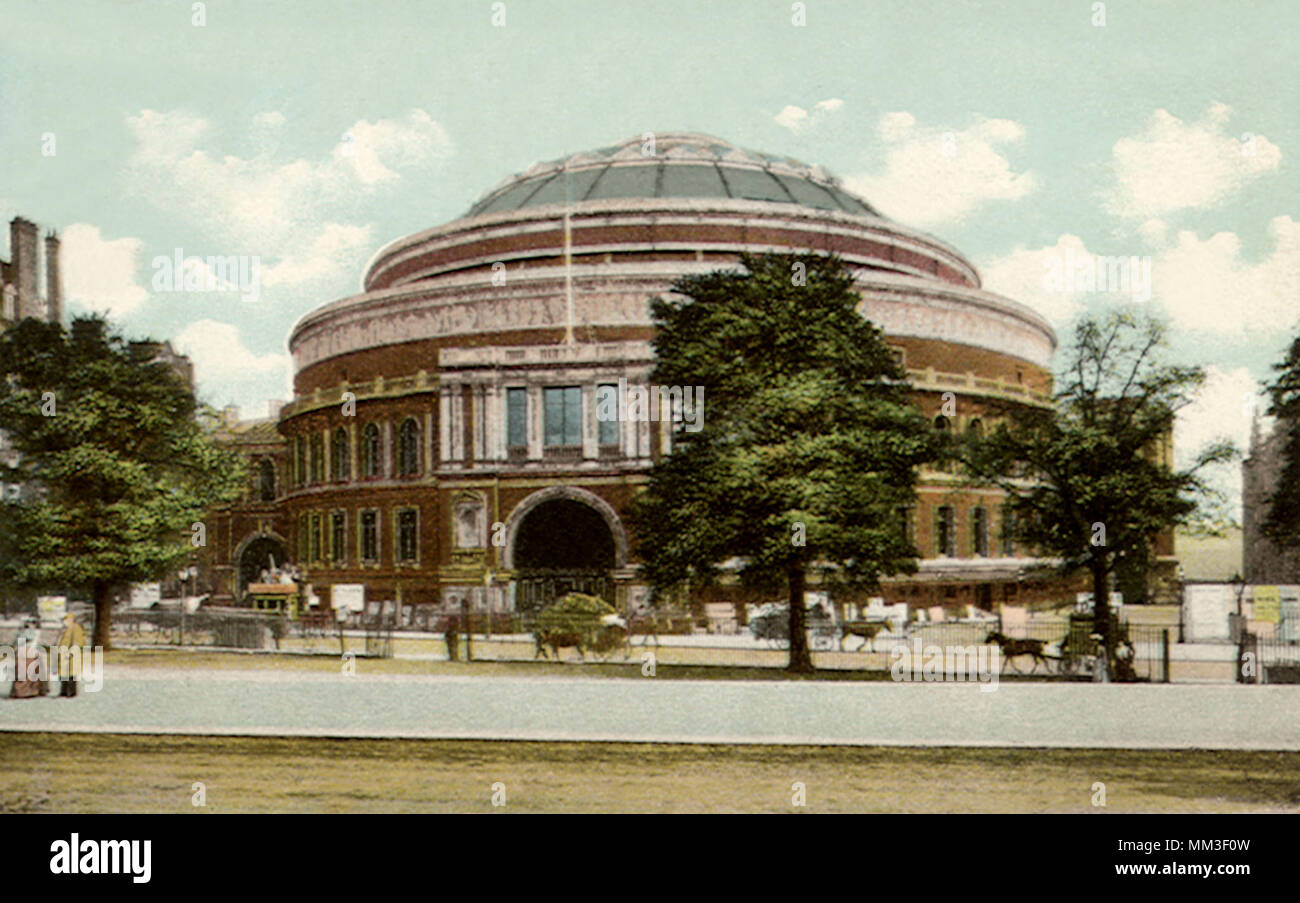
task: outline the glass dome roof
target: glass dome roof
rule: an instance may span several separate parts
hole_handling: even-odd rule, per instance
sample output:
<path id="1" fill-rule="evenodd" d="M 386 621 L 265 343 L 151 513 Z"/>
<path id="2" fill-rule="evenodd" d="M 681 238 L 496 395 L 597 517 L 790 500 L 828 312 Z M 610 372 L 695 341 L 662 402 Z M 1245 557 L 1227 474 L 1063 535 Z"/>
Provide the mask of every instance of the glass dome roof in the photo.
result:
<path id="1" fill-rule="evenodd" d="M 655 134 L 653 156 L 642 152 L 649 139 L 635 137 L 615 145 L 536 165 L 508 179 L 479 199 L 469 210 L 468 217 L 544 205 L 621 198 L 699 198 L 738 199 L 792 204 L 859 215 L 880 216 L 868 203 L 844 190 L 837 180 L 820 168 L 793 159 L 740 148 L 711 136 L 689 133 Z"/>

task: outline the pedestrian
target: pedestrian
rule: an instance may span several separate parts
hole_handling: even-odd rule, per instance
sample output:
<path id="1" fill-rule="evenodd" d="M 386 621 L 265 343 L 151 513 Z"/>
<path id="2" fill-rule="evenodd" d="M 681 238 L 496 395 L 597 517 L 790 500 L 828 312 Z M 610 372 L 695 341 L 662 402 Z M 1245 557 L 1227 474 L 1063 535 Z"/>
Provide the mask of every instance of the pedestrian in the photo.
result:
<path id="1" fill-rule="evenodd" d="M 81 670 L 81 649 L 87 645 L 87 634 L 72 612 L 64 615 L 64 627 L 57 641 L 58 663 L 58 672 L 61 683 L 60 696 L 70 698 L 77 696 L 77 685 Z"/>
<path id="2" fill-rule="evenodd" d="M 29 618 L 19 630 L 15 638 L 14 645 L 16 654 L 14 679 L 12 683 L 10 698 L 31 698 L 47 695 L 46 666 L 44 655 L 39 643 L 39 619 Z"/>

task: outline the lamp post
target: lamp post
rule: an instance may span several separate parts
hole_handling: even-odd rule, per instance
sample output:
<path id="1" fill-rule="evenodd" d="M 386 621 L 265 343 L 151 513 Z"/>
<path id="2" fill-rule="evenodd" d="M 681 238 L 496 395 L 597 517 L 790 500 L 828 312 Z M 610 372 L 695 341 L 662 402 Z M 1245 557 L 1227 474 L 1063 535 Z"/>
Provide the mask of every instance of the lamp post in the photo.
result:
<path id="1" fill-rule="evenodd" d="M 492 585 L 493 575 L 490 565 L 486 567 L 484 576 L 486 625 L 485 630 L 485 639 L 491 638 L 492 594 Z"/>

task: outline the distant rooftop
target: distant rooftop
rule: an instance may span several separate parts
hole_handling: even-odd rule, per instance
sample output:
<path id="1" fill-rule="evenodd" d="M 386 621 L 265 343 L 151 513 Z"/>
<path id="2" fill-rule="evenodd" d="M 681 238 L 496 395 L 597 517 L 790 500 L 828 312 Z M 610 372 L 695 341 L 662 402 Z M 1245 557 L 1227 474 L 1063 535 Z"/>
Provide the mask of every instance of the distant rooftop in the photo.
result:
<path id="1" fill-rule="evenodd" d="M 619 198 L 725 198 L 785 203 L 858 215 L 880 216 L 867 202 L 846 191 L 837 179 L 821 168 L 791 158 L 745 149 L 714 137 L 695 133 L 654 134 L 654 155 L 648 155 L 648 141 L 638 136 L 605 148 L 578 153 L 534 166 L 508 179 L 480 198 L 468 211 L 469 216 L 510 211 L 527 207 Z"/>

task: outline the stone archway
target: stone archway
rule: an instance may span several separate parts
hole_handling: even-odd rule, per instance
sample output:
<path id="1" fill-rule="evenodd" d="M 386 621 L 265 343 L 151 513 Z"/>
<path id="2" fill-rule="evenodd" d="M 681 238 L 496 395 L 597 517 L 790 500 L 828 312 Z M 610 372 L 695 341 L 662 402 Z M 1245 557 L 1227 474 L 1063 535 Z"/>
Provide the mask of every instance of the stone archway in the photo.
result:
<path id="1" fill-rule="evenodd" d="M 614 509 L 592 493 L 571 487 L 552 487 L 529 496 L 515 510 L 507 521 L 505 563 L 515 574 L 515 606 L 522 610 L 536 610 L 567 592 L 580 592 L 599 596 L 612 603 L 616 602 L 614 571 L 627 565 L 627 537 Z"/>
<path id="2" fill-rule="evenodd" d="M 286 544 L 283 538 L 273 534 L 262 533 L 249 535 L 242 541 L 237 549 L 234 559 L 235 568 L 234 595 L 237 600 L 242 598 L 249 583 L 257 582 L 262 568 L 269 568 L 272 558 L 276 566 L 283 566 L 287 560 Z"/>
<path id="3" fill-rule="evenodd" d="M 506 522 L 506 539 L 504 561 L 505 568 L 511 570 L 517 567 L 515 559 L 520 528 L 526 518 L 534 509 L 548 502 L 564 500 L 580 503 L 594 510 L 603 519 L 609 530 L 614 546 L 612 567 L 621 569 L 627 566 L 629 553 L 627 535 L 617 512 L 608 502 L 591 492 L 577 487 L 555 486 L 533 493 L 520 502 L 511 513 Z"/>

